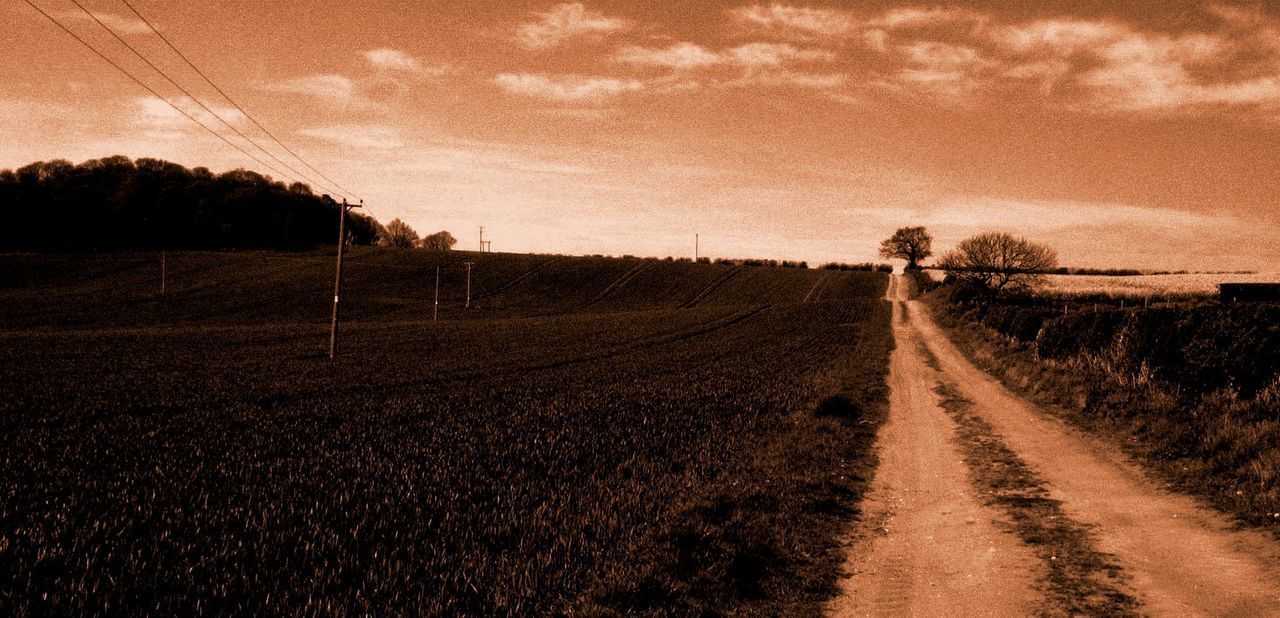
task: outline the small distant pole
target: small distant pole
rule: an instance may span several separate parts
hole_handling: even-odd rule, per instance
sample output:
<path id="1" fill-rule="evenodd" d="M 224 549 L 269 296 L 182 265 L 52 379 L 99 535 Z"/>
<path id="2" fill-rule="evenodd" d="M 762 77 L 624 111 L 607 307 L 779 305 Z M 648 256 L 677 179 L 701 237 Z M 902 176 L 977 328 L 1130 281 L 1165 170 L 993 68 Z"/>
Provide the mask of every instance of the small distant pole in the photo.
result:
<path id="1" fill-rule="evenodd" d="M 695 233 L 695 251 L 694 262 L 696 263 L 700 256 L 700 238 L 698 233 Z"/>
<path id="2" fill-rule="evenodd" d="M 339 224 L 334 293 L 333 299 L 330 340 L 329 345 L 329 357 L 331 361 L 336 357 L 339 316 L 339 307 L 343 269 L 343 259 L 345 251 L 346 237 L 345 223 L 348 208 L 363 207 L 363 201 L 358 205 L 349 205 L 344 198 L 339 207 Z"/>
<path id="3" fill-rule="evenodd" d="M 167 289 L 167 250 L 162 250 L 161 261 L 161 277 L 160 296 L 165 296 Z"/>
<path id="4" fill-rule="evenodd" d="M 440 284 L 440 267 L 436 266 L 435 289 L 434 303 L 433 314 L 433 322 L 438 321 L 439 294 Z"/>
<path id="5" fill-rule="evenodd" d="M 484 253 L 485 249 L 485 243 L 483 234 L 484 230 L 484 226 L 479 226 L 479 230 L 480 252 Z"/>
<path id="6" fill-rule="evenodd" d="M 471 297 L 471 277 L 473 262 L 467 261 L 465 265 L 467 269 L 467 274 L 466 295 L 465 308 L 469 309 Z"/>

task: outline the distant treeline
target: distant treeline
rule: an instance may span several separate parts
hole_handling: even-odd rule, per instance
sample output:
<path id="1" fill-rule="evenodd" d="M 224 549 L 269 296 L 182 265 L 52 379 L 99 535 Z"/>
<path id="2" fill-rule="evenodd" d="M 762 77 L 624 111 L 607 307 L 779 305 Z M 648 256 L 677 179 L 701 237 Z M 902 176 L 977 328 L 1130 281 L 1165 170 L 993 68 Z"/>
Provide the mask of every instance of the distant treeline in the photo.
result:
<path id="1" fill-rule="evenodd" d="M 798 261 L 767 259 L 735 258 L 716 258 L 713 263 L 724 265 L 755 267 L 808 268 L 807 262 L 803 261 Z"/>
<path id="2" fill-rule="evenodd" d="M 892 273 L 894 269 L 892 265 L 880 263 L 858 263 L 854 264 L 838 263 L 824 263 L 820 268 L 824 270 L 858 271 L 867 272 L 875 272 Z"/>
<path id="3" fill-rule="evenodd" d="M 33 163 L 15 170 L 0 170 L 0 207 L 6 215 L 6 224 L 0 227 L 0 251 L 102 251 L 148 249 L 298 249 L 337 242 L 338 205 L 301 183 L 287 185 L 251 171 L 235 170 L 216 175 L 203 167 L 191 169 L 167 161 L 145 158 L 134 161 L 120 155 L 76 164 L 61 160 Z M 369 245 L 376 241 L 383 227 L 372 218 L 354 211 L 348 221 L 351 243 Z"/>

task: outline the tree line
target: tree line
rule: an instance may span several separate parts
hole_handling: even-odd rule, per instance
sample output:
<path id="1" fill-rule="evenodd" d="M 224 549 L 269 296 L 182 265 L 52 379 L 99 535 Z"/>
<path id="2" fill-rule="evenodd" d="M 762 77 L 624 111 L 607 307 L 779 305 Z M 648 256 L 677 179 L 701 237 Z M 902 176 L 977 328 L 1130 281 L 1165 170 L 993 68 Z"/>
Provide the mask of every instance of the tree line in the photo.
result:
<path id="1" fill-rule="evenodd" d="M 100 251 L 166 249 L 303 249 L 336 242 L 339 205 L 329 197 L 316 195 L 306 183 L 286 184 L 243 168 L 218 174 L 203 167 L 191 168 L 157 159 L 114 156 L 75 164 L 62 160 L 36 162 L 14 170 L 0 170 L 0 209 L 7 217 L 0 229 L 0 251 Z M 354 211 L 348 220 L 349 243 L 372 245 L 385 235 L 384 227 L 371 217 Z"/>

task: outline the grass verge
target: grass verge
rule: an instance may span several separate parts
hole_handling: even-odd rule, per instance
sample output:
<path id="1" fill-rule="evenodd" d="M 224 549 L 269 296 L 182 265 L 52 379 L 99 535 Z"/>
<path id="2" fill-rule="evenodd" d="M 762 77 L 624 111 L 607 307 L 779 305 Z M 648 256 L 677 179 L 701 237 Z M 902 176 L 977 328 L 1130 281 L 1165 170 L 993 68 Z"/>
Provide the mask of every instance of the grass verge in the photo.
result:
<path id="1" fill-rule="evenodd" d="M 1220 389 L 1202 394 L 1199 384 L 1179 385 L 1153 377 L 1141 369 L 1135 372 L 1119 367 L 1109 353 L 1081 353 L 1048 360 L 1037 353 L 1036 342 L 1020 343 L 988 327 L 958 315 L 944 298 L 933 297 L 926 299 L 938 321 L 958 348 L 979 367 L 1001 381 L 1005 386 L 1066 421 L 1116 444 L 1158 478 L 1178 491 L 1198 496 L 1244 523 L 1262 528 L 1280 539 L 1280 417 L 1280 380 L 1247 397 L 1232 389 Z M 1230 355 L 1225 347 L 1200 343 L 1187 349 Z M 1125 343 L 1120 336 L 1110 343 L 1110 349 Z M 1080 332 L 1078 338 L 1094 337 L 1096 333 Z M 1258 329 L 1277 328 L 1260 322 Z"/>

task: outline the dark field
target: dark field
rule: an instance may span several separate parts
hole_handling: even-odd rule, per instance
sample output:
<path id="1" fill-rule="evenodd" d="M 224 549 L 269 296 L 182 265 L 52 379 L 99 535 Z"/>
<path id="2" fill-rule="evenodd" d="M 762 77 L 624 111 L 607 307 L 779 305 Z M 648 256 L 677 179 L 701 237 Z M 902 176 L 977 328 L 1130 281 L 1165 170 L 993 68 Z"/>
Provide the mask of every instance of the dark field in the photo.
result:
<path id="1" fill-rule="evenodd" d="M 170 253 L 168 295 L 159 298 L 159 255 L 0 257 L 0 461 L 0 613 L 148 612 L 497 614 L 600 613 L 813 613 L 833 593 L 844 533 L 873 464 L 869 446 L 883 413 L 889 334 L 884 274 L 722 266 L 639 260 L 361 250 L 348 263 L 341 359 L 332 367 L 324 357 L 332 279 L 331 255 Z M 463 310 L 464 259 L 476 260 L 474 308 Z M 441 322 L 430 322 L 435 266 L 443 264 Z"/>

